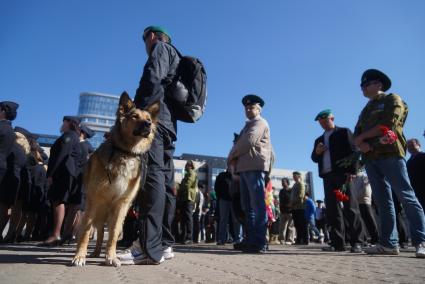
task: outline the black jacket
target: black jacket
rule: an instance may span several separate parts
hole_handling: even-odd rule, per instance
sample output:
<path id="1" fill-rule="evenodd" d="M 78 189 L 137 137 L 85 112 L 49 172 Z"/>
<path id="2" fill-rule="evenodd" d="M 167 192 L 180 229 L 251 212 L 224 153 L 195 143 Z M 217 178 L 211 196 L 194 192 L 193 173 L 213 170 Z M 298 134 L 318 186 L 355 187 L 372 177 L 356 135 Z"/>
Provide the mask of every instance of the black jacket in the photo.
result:
<path id="1" fill-rule="evenodd" d="M 291 201 L 290 199 L 291 195 L 291 191 L 284 188 L 282 188 L 279 192 L 279 208 L 281 213 L 289 213 L 291 212 L 291 208 L 289 206 Z"/>
<path id="2" fill-rule="evenodd" d="M 411 156 L 407 162 L 407 169 L 411 184 L 414 190 L 417 197 L 421 203 L 421 204 L 425 204 L 425 153 L 421 152 L 413 156 Z"/>
<path id="3" fill-rule="evenodd" d="M 74 131 L 70 131 L 65 133 L 57 139 L 51 148 L 50 153 L 50 157 L 48 165 L 47 177 L 52 177 L 59 173 L 63 173 L 64 170 L 74 177 L 78 176 L 80 172 L 80 166 L 81 148 L 79 139 L 78 134 Z"/>
<path id="4" fill-rule="evenodd" d="M 335 127 L 334 132 L 330 135 L 329 140 L 329 148 L 331 160 L 332 173 L 337 174 L 344 174 L 348 173 L 352 174 L 356 174 L 358 167 L 358 163 L 353 163 L 350 167 L 346 168 L 341 167 L 337 166 L 337 162 L 349 156 L 354 153 L 355 149 L 352 140 L 352 132 L 347 128 L 339 127 Z M 323 154 L 318 156 L 315 152 L 315 149 L 318 143 L 320 142 L 324 144 L 324 135 L 322 135 L 315 140 L 311 158 L 313 162 L 318 163 L 319 176 L 323 177 L 322 171 L 323 165 Z"/>
<path id="5" fill-rule="evenodd" d="M 166 90 L 173 80 L 176 75 L 176 72 L 180 59 L 175 49 L 171 45 L 159 41 L 154 45 L 147 61 L 144 67 L 143 74 L 140 80 L 138 89 L 136 91 L 134 102 L 138 108 L 142 109 L 157 101 L 160 101 L 160 106 L 159 123 L 169 131 L 171 132 L 173 140 L 176 140 L 177 128 L 176 120 L 173 118 L 172 111 L 172 105 L 169 99 L 166 95 Z"/>
<path id="6" fill-rule="evenodd" d="M 7 166 L 7 160 L 9 155 L 11 154 L 13 145 L 16 138 L 15 134 L 11 125 L 11 122 L 7 120 L 3 120 L 1 121 L 0 122 L 0 182 L 1 184 L 2 177 L 5 172 L 6 172 Z"/>
<path id="7" fill-rule="evenodd" d="M 230 201 L 232 200 L 230 192 L 231 187 L 232 183 L 232 177 L 231 173 L 227 172 L 221 172 L 216 178 L 215 184 L 214 185 L 214 189 L 216 193 L 217 199 L 221 199 Z"/>

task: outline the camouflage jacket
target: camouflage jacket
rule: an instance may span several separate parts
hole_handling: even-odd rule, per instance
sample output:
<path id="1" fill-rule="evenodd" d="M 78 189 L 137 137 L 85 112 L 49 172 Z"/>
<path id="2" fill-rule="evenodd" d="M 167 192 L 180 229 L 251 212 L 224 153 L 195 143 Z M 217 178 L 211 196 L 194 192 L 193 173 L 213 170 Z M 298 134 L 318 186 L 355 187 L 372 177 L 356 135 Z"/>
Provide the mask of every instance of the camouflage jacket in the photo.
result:
<path id="1" fill-rule="evenodd" d="M 370 160 L 394 157 L 404 157 L 406 153 L 406 140 L 403 133 L 403 127 L 408 114 L 408 106 L 397 94 L 386 94 L 382 93 L 376 98 L 369 101 L 362 111 L 357 122 L 354 133 L 354 138 L 364 132 L 369 130 L 378 125 L 382 125 L 386 126 L 395 132 L 398 138 L 394 144 L 380 144 L 378 136 L 364 141 L 372 145 L 373 150 L 363 155 L 364 160 Z"/>

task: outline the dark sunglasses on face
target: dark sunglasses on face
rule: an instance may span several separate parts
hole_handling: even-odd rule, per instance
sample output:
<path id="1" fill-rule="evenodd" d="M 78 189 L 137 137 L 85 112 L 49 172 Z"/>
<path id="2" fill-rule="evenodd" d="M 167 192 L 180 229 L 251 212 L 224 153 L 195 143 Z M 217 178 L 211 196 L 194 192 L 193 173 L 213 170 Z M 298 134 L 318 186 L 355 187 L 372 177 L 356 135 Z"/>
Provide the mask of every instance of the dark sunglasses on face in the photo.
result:
<path id="1" fill-rule="evenodd" d="M 366 88 L 370 86 L 371 85 L 376 84 L 381 82 L 378 81 L 367 81 L 360 84 L 361 89 L 362 88 Z"/>

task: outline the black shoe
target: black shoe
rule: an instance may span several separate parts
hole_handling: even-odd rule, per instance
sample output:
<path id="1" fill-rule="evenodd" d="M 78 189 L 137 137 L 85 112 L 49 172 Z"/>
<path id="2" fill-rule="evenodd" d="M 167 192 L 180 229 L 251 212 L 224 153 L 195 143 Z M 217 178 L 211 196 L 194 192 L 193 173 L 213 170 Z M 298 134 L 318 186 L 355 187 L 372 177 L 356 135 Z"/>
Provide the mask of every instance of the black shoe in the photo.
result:
<path id="1" fill-rule="evenodd" d="M 350 252 L 353 253 L 362 253 L 363 251 L 361 244 L 355 244 L 351 247 Z"/>
<path id="2" fill-rule="evenodd" d="M 327 252 L 338 252 L 345 251 L 345 248 L 343 247 L 336 247 L 338 248 L 331 246 L 326 246 L 328 247 L 324 247 L 323 246 L 322 251 Z"/>
<path id="3" fill-rule="evenodd" d="M 223 242 L 217 242 L 217 245 L 219 246 L 223 246 L 226 244 Z"/>
<path id="4" fill-rule="evenodd" d="M 247 253 L 252 253 L 256 254 L 260 253 L 263 254 L 261 253 L 266 253 L 267 250 L 266 247 L 260 248 L 256 246 L 250 245 L 252 246 L 248 245 L 247 245 L 242 248 L 242 252 Z"/>
<path id="5" fill-rule="evenodd" d="M 235 243 L 233 246 L 233 247 L 235 250 L 239 250 L 242 251 L 245 246 L 242 242 L 240 243 Z"/>

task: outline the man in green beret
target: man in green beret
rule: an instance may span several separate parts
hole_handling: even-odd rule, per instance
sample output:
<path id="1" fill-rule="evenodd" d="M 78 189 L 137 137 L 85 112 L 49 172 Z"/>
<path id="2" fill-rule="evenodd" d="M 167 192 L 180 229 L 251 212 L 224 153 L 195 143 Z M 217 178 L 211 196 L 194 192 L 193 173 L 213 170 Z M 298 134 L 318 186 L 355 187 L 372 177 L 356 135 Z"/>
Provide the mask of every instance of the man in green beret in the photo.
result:
<path id="1" fill-rule="evenodd" d="M 425 258 L 425 220 L 423 208 L 418 201 L 410 184 L 405 162 L 406 142 L 403 132 L 403 128 L 408 112 L 407 106 L 398 95 L 392 93 L 388 94 L 384 93 L 391 87 L 391 81 L 387 75 L 377 69 L 369 69 L 364 72 L 361 78 L 361 89 L 368 102 L 360 114 L 354 133 L 356 146 L 361 150 L 366 170 L 372 189 L 373 198 L 379 209 L 379 216 L 381 221 L 380 232 L 380 240 L 378 245 L 364 251 L 369 254 L 377 254 L 392 255 L 399 254 L 397 229 L 394 204 L 392 198 L 392 192 L 394 192 L 404 208 L 409 221 L 412 243 L 416 248 L 416 257 Z M 393 131 L 397 139 L 391 143 L 384 139 L 386 129 Z"/>
<path id="2" fill-rule="evenodd" d="M 142 109 L 158 101 L 160 102 L 160 110 L 155 138 L 148 153 L 147 172 L 145 185 L 141 191 L 140 215 L 140 231 L 139 238 L 130 249 L 117 255 L 123 264 L 160 264 L 166 259 L 174 257 L 172 250 L 174 238 L 171 232 L 171 224 L 173 220 L 175 208 L 173 155 L 175 150 L 174 142 L 177 138 L 176 121 L 173 116 L 171 102 L 165 98 L 167 86 L 176 75 L 180 58 L 174 47 L 170 45 L 171 41 L 170 35 L 165 28 L 158 26 L 148 26 L 143 33 L 143 39 L 148 57 L 139 84 L 134 100 L 136 107 Z"/>
<path id="3" fill-rule="evenodd" d="M 327 211 L 326 218 L 327 223 L 330 229 L 330 233 L 331 246 L 322 248 L 325 251 L 345 251 L 345 233 L 344 216 L 346 216 L 348 223 L 347 229 L 350 236 L 351 252 L 356 253 L 362 252 L 361 244 L 362 228 L 358 203 L 356 198 L 350 198 L 341 205 L 341 201 L 336 199 L 335 189 L 339 189 L 350 180 L 352 174 L 356 174 L 358 166 L 354 163 L 346 167 L 342 165 L 338 162 L 349 157 L 354 153 L 354 146 L 352 142 L 352 132 L 347 128 L 335 126 L 334 117 L 330 109 L 326 109 L 316 114 L 315 121 L 318 121 L 324 133 L 315 140 L 311 158 L 318 166 L 319 176 L 323 179 L 326 207 Z M 348 190 L 346 193 L 350 197 L 352 193 Z"/>

